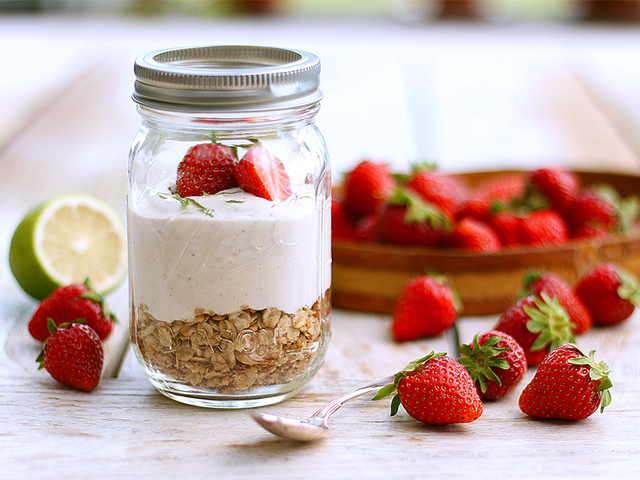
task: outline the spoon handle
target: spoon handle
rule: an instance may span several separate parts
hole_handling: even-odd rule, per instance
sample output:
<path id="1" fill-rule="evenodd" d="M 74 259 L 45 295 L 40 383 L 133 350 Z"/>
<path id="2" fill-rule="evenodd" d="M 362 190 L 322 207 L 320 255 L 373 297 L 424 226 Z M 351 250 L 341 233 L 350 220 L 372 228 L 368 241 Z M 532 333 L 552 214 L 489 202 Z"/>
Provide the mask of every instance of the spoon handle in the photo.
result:
<path id="1" fill-rule="evenodd" d="M 376 381 L 368 385 L 354 389 L 334 399 L 322 407 L 313 414 L 312 418 L 323 421 L 321 422 L 325 425 L 331 415 L 334 413 L 348 401 L 359 396 L 380 388 L 394 381 L 394 375 L 391 375 Z"/>

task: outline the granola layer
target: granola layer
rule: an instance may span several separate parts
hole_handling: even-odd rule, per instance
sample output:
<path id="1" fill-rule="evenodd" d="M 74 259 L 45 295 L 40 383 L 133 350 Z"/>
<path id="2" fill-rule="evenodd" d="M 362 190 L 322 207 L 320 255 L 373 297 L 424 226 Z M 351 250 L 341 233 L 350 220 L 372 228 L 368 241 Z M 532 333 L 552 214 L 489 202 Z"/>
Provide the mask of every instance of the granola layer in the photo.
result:
<path id="1" fill-rule="evenodd" d="M 318 348 L 322 333 L 322 323 L 319 300 L 310 308 L 301 308 L 293 315 L 274 308 L 259 310 L 246 308 L 228 315 L 218 315 L 198 308 L 191 319 L 168 322 L 158 320 L 148 313 L 145 304 L 135 307 L 132 322 L 132 337 L 137 343 L 141 356 L 149 367 L 186 385 L 197 388 L 216 389 L 222 393 L 247 390 L 252 387 L 283 384 L 297 376 L 305 373 Z"/>

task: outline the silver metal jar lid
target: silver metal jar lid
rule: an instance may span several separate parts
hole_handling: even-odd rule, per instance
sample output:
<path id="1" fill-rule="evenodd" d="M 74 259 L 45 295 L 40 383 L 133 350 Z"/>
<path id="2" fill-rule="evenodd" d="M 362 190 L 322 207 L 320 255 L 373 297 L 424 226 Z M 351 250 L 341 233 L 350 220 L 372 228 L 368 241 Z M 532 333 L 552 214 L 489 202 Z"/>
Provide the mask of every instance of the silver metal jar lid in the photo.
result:
<path id="1" fill-rule="evenodd" d="M 323 93 L 319 90 L 320 62 L 318 57 L 310 53 L 298 50 L 256 46 L 238 46 L 230 45 L 181 48 L 156 51 L 138 57 L 135 62 L 134 71 L 136 78 L 133 100 L 141 105 L 172 110 L 191 111 L 269 110 L 306 106 L 319 102 Z"/>

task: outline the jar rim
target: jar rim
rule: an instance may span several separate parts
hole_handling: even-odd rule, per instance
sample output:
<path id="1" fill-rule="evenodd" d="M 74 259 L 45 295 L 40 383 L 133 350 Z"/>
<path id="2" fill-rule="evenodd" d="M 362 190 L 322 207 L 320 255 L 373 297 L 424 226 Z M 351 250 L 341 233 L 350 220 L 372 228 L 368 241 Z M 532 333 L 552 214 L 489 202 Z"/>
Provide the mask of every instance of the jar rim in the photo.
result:
<path id="1" fill-rule="evenodd" d="M 320 79 L 320 59 L 314 54 L 301 50 L 272 47 L 241 45 L 181 47 L 154 51 L 138 57 L 134 64 L 135 81 L 133 99 L 138 104 L 159 108 L 183 110 L 241 110 L 293 108 L 319 102 L 323 95 L 319 89 Z"/>

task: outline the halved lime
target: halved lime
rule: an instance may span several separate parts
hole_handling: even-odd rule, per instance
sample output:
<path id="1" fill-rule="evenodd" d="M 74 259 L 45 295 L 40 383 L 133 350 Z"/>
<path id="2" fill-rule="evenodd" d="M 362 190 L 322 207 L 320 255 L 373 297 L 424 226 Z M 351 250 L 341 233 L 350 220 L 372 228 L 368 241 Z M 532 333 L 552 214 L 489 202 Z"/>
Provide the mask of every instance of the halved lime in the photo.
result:
<path id="1" fill-rule="evenodd" d="M 48 296 L 56 287 L 84 282 L 88 277 L 98 293 L 106 294 L 120 285 L 126 276 L 127 262 L 126 232 L 122 218 L 110 204 L 91 194 L 74 192 L 51 197 L 30 211 L 16 228 L 10 246 L 9 260 L 11 269 L 16 279 L 25 292 L 40 300 Z"/>

